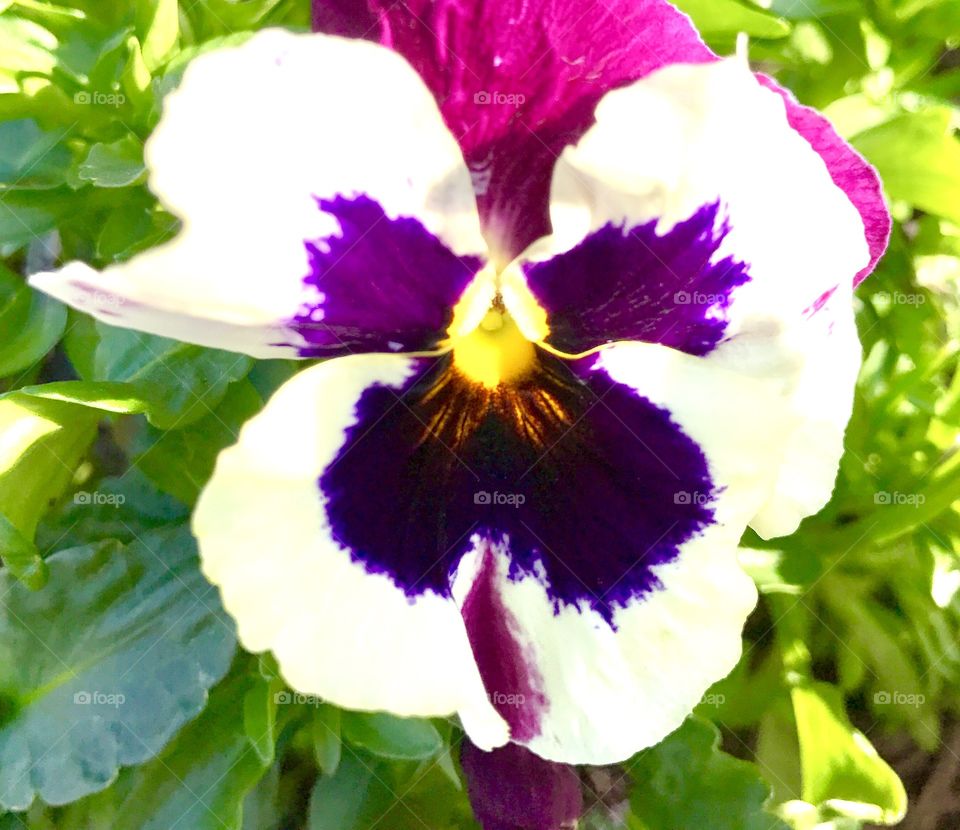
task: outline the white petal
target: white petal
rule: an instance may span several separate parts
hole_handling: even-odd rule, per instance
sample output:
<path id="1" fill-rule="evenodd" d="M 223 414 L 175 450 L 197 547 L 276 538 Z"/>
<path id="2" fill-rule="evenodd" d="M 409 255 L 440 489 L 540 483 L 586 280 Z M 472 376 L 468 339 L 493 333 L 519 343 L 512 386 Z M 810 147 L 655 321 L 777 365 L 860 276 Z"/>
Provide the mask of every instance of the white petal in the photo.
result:
<path id="1" fill-rule="evenodd" d="M 542 757 L 557 761 L 597 764 L 616 763 L 663 738 L 680 725 L 712 683 L 729 673 L 740 658 L 742 625 L 756 602 L 756 589 L 737 563 L 735 553 L 742 532 L 768 491 L 785 435 L 793 425 L 781 402 L 761 383 L 711 366 L 701 360 L 656 345 L 622 344 L 602 352 L 599 369 L 670 412 L 671 416 L 705 453 L 715 485 L 722 489 L 713 504 L 717 521 L 682 545 L 675 561 L 654 567 L 661 586 L 615 610 L 612 628 L 589 603 L 557 608 L 539 577 L 508 578 L 509 544 L 497 546 L 497 588 L 518 641 L 518 652 L 525 655 L 544 703 L 538 736 L 523 743 Z M 481 547 L 466 556 L 457 572 L 453 594 L 463 606 L 481 568 Z M 688 493 L 678 497 L 705 498 L 706 494 Z"/>
<path id="2" fill-rule="evenodd" d="M 244 426 L 238 443 L 221 454 L 214 474 L 198 503 L 193 522 L 206 576 L 220 587 L 226 609 L 236 619 L 241 642 L 250 651 L 273 650 L 286 680 L 299 692 L 318 695 L 350 709 L 387 710 L 403 716 L 440 716 L 459 712 L 476 743 L 486 749 L 504 742 L 507 727 L 488 703 L 456 603 L 428 592 L 410 600 L 387 576 L 367 572 L 332 535 L 317 480 L 344 444 L 346 431 L 356 422 L 355 406 L 363 391 L 373 385 L 399 387 L 412 371 L 413 362 L 400 356 L 362 355 L 328 361 L 298 374 L 277 392 L 263 412 Z"/>
<path id="3" fill-rule="evenodd" d="M 729 255 L 747 265 L 750 281 L 733 290 L 724 341 L 705 358 L 712 363 L 768 382 L 804 418 L 790 444 L 787 460 L 757 526 L 766 534 L 790 533 L 803 516 L 822 507 L 832 491 L 843 428 L 849 413 L 857 359 L 849 325 L 850 284 L 869 259 L 862 219 L 846 194 L 833 183 L 823 159 L 788 124 L 782 98 L 761 86 L 745 68 L 733 61 L 703 65 L 669 66 L 624 89 L 607 94 L 597 109 L 597 123 L 558 163 L 553 181 L 552 212 L 556 233 L 527 254 L 536 260 L 573 247 L 583 236 L 609 222 L 635 225 L 658 218 L 661 233 L 718 199 L 730 228 L 714 260 Z M 818 309 L 824 295 L 833 291 L 832 301 Z"/>
<path id="4" fill-rule="evenodd" d="M 444 125 L 433 97 L 407 62 L 389 50 L 367 42 L 266 29 L 239 46 L 203 54 L 191 63 L 178 90 L 166 97 L 162 119 L 145 147 L 150 186 L 166 207 L 185 222 L 175 241 L 100 273 L 76 263 L 59 272 L 33 277 L 36 286 L 110 323 L 266 357 L 296 351 L 300 339 L 281 325 L 316 295 L 302 284 L 310 269 L 306 243 L 340 233 L 338 219 L 318 207 L 317 198 L 367 196 L 379 204 L 389 218 L 413 217 L 457 254 L 485 252 L 469 174 L 456 141 Z"/>

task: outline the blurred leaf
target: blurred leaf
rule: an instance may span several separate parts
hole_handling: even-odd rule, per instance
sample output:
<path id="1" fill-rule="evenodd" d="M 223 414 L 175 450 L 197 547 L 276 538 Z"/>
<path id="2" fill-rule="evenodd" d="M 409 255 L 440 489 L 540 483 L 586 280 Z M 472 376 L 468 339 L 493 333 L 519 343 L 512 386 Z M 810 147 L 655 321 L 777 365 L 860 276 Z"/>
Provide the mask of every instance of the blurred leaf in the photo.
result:
<path id="1" fill-rule="evenodd" d="M 136 0 L 137 20 L 136 30 L 140 41 L 143 60 L 146 68 L 151 71 L 165 64 L 175 52 L 179 35 L 179 13 L 177 0 Z"/>
<path id="2" fill-rule="evenodd" d="M 443 745 L 442 737 L 430 721 L 416 718 L 402 718 L 384 713 L 366 713 L 343 711 L 341 718 L 342 734 L 347 741 L 366 750 L 375 755 L 384 758 L 416 760 L 431 758 L 439 752 Z"/>
<path id="3" fill-rule="evenodd" d="M 0 121 L 0 187 L 26 189 L 51 188 L 64 184 L 67 170 L 72 162 L 72 154 L 62 142 L 69 131 L 46 132 L 32 119 L 19 119 L 8 121 Z"/>
<path id="4" fill-rule="evenodd" d="M 151 404 L 147 416 L 152 424 L 162 429 L 182 427 L 208 416 L 223 398 L 230 383 L 246 375 L 252 364 L 251 358 L 231 352 L 209 349 L 126 329 L 116 328 L 97 323 L 100 338 L 94 356 L 94 373 L 97 380 L 118 381 L 133 384 L 140 396 Z"/>
<path id="5" fill-rule="evenodd" d="M 143 160 L 143 144 L 133 136 L 128 136 L 110 144 L 99 143 L 92 146 L 88 154 L 79 167 L 78 175 L 81 180 L 90 182 L 99 187 L 125 187 L 146 181 L 146 170 Z"/>
<path id="6" fill-rule="evenodd" d="M 960 190 L 960 144 L 950 127 L 952 116 L 948 108 L 931 109 L 920 112 L 902 115 L 854 137 L 853 144 L 878 169 L 887 192 L 892 199 L 905 201 L 926 211 L 960 223 L 960 199 L 956 198 Z"/>
<path id="7" fill-rule="evenodd" d="M 691 716 L 681 727 L 656 746 L 642 752 L 629 765 L 631 779 L 635 782 L 630 799 L 632 811 L 640 820 L 645 830 L 756 830 L 786 830 L 785 826 L 763 808 L 770 796 L 770 788 L 760 777 L 756 766 L 723 753 L 719 748 L 719 735 L 715 726 Z"/>
<path id="8" fill-rule="evenodd" d="M 790 33 L 790 24 L 773 14 L 750 3 L 737 0 L 676 0 L 675 5 L 691 17 L 702 35 L 708 38 L 720 35 L 736 34 L 743 32 L 753 37 L 766 38 L 782 38 Z"/>
<path id="9" fill-rule="evenodd" d="M 268 682 L 245 670 L 247 664 L 244 660 L 222 683 L 212 690 L 208 704 L 198 719 L 184 727 L 159 758 L 135 769 L 130 786 L 110 830 L 156 830 L 179 827 L 191 830 L 240 830 L 243 823 L 243 803 L 246 796 L 263 776 L 272 762 L 272 739 L 266 757 L 259 747 L 267 744 L 244 730 L 243 704 L 254 696 L 272 706 Z"/>
<path id="10" fill-rule="evenodd" d="M 184 528 L 151 532 L 127 548 L 111 542 L 61 551 L 49 558 L 50 580 L 44 591 L 30 592 L 0 571 L 0 588 L 5 598 L 0 614 L 0 688 L 5 708 L 0 734 L 0 804 L 9 809 L 26 809 L 37 795 L 49 804 L 64 804 L 109 786 L 121 766 L 141 763 L 156 755 L 184 723 L 197 715 L 206 704 L 207 689 L 226 672 L 235 647 L 232 625 L 220 609 L 217 593 L 200 575 L 193 540 Z"/>
<path id="11" fill-rule="evenodd" d="M 805 683 L 794 687 L 791 691 L 800 745 L 803 799 L 812 804 L 829 806 L 840 814 L 880 824 L 895 824 L 904 816 L 908 801 L 903 785 L 894 771 L 881 759 L 865 736 L 851 725 L 844 711 L 842 696 L 837 689 L 825 683 Z"/>
<path id="12" fill-rule="evenodd" d="M 329 704 L 323 704 L 314 711 L 312 726 L 312 733 L 315 759 L 322 774 L 328 776 L 334 775 L 342 757 L 341 726 L 341 711 L 336 707 Z"/>
<path id="13" fill-rule="evenodd" d="M 308 830 L 359 830 L 363 826 L 359 821 L 374 781 L 373 762 L 365 763 L 352 754 L 342 760 L 335 774 L 331 777 L 324 776 L 317 780 L 311 795 L 310 802 Z"/>
<path id="14" fill-rule="evenodd" d="M 0 377 L 12 375 L 29 367 L 41 359 L 57 343 L 65 328 L 67 316 L 65 307 L 51 298 L 30 288 L 24 280 L 0 264 L 0 330 L 3 334 L 0 340 Z"/>

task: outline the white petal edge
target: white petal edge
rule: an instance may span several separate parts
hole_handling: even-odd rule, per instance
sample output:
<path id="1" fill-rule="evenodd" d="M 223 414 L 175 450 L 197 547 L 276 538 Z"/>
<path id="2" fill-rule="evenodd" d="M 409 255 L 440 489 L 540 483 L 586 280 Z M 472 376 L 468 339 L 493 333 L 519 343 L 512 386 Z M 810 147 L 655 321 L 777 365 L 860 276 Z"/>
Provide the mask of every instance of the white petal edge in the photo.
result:
<path id="1" fill-rule="evenodd" d="M 205 576 L 220 588 L 225 607 L 237 623 L 240 641 L 250 652 L 273 650 L 284 678 L 299 692 L 318 695 L 348 709 L 389 711 L 402 716 L 446 716 L 458 711 L 475 744 L 488 750 L 507 741 L 507 726 L 489 703 L 455 602 L 428 592 L 412 601 L 386 576 L 369 573 L 332 537 L 317 480 L 344 444 L 346 430 L 356 422 L 355 404 L 370 385 L 401 386 L 415 368 L 411 359 L 389 355 L 360 355 L 331 360 L 297 374 L 277 391 L 264 410 L 243 427 L 237 444 L 221 452 L 214 474 L 198 501 L 193 521 Z"/>
<path id="2" fill-rule="evenodd" d="M 165 99 L 162 119 L 145 146 L 150 188 L 185 225 L 177 239 L 100 273 L 79 262 L 32 278 L 34 286 L 108 323 L 261 357 L 296 356 L 299 338 L 279 326 L 309 297 L 301 282 L 309 271 L 305 242 L 340 232 L 335 218 L 319 209 L 314 198 L 365 194 L 378 201 L 389 217 L 413 216 L 458 254 L 485 253 L 470 177 L 457 142 L 444 125 L 433 96 L 407 61 L 388 49 L 363 41 L 274 29 L 261 31 L 239 46 L 212 51 L 196 58 L 186 70 L 180 88 Z"/>

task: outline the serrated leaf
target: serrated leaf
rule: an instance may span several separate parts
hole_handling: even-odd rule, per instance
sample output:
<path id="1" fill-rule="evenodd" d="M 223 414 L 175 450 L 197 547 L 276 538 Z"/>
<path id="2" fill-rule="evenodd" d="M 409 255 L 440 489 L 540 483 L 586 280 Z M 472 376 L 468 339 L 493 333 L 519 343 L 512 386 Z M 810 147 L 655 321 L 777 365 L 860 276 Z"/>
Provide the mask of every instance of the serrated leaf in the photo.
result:
<path id="1" fill-rule="evenodd" d="M 185 527 L 151 532 L 126 548 L 112 542 L 61 551 L 47 559 L 51 576 L 45 590 L 32 593 L 0 572 L 0 592 L 5 596 L 0 612 L 0 679 L 5 715 L 0 732 L 0 806 L 23 810 L 37 797 L 50 804 L 65 804 L 109 786 L 121 767 L 141 763 L 155 756 L 183 724 L 197 715 L 206 705 L 207 689 L 226 672 L 236 646 L 232 625 L 219 606 L 217 591 L 204 580 L 199 570 L 194 542 Z"/>
<path id="2" fill-rule="evenodd" d="M 24 280 L 0 264 L 0 377 L 9 376 L 28 368 L 42 358 L 56 343 L 64 331 L 67 316 L 65 307 L 51 298 L 29 287 Z"/>
<path id="3" fill-rule="evenodd" d="M 352 744 L 363 748 L 379 757 L 403 760 L 420 760 L 434 757 L 443 747 L 442 737 L 430 721 L 416 718 L 402 718 L 384 713 L 366 713 L 343 711 L 341 718 L 341 730 L 344 738 Z"/>
<path id="4" fill-rule="evenodd" d="M 658 745 L 642 753 L 629 765 L 634 785 L 630 799 L 632 811 L 647 830 L 786 830 L 786 826 L 764 809 L 770 795 L 770 788 L 761 778 L 756 766 L 728 755 L 719 749 L 719 733 L 713 725 L 692 716 L 677 730 Z"/>
<path id="5" fill-rule="evenodd" d="M 162 429 L 171 429 L 185 426 L 207 416 L 222 400 L 230 384 L 246 375 L 253 362 L 251 358 L 231 352 L 209 349 L 126 329 L 121 329 L 97 323 L 100 338 L 94 354 L 94 376 L 98 380 L 132 383 L 140 396 L 151 405 L 146 415 L 152 424 Z"/>
<path id="6" fill-rule="evenodd" d="M 846 715 L 840 691 L 829 684 L 812 682 L 795 686 L 791 691 L 800 745 L 803 800 L 813 804 L 829 806 L 841 814 L 882 824 L 895 824 L 903 818 L 907 805 L 906 793 L 898 776 L 877 753 L 866 737 L 851 725 Z"/>

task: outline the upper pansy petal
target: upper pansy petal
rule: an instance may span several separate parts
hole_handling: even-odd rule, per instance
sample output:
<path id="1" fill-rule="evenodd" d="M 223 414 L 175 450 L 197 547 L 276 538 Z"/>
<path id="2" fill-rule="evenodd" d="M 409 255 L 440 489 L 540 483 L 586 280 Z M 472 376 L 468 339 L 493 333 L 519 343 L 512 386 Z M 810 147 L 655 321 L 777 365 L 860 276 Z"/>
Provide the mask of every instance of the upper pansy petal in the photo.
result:
<path id="1" fill-rule="evenodd" d="M 869 275 L 884 252 L 890 235 L 892 221 L 884 199 L 881 181 L 876 171 L 858 152 L 839 136 L 828 120 L 815 110 L 798 103 L 792 93 L 780 86 L 772 78 L 758 74 L 759 82 L 783 97 L 789 123 L 823 159 L 835 184 L 843 190 L 861 215 L 871 260 L 856 276 L 855 282 L 859 283 Z"/>
<path id="2" fill-rule="evenodd" d="M 829 498 L 841 449 L 836 431 L 852 395 L 849 365 L 860 357 L 847 338 L 833 335 L 833 315 L 849 313 L 849 286 L 871 259 L 860 214 L 833 177 L 822 157 L 788 122 L 783 98 L 762 86 L 744 67 L 732 61 L 696 66 L 673 66 L 661 70 L 627 88 L 610 93 L 597 108 L 597 124 L 557 162 L 552 191 L 553 237 L 533 247 L 527 256 L 542 259 L 551 253 L 571 255 L 583 239 L 608 224 L 632 228 L 655 220 L 663 240 L 710 204 L 719 203 L 726 231 L 712 261 L 725 256 L 742 265 L 748 278 L 729 294 L 698 291 L 695 276 L 671 314 L 680 326 L 697 308 L 723 330 L 707 357 L 713 364 L 764 380 L 805 416 L 808 443 L 822 433 L 824 452 L 789 457 L 771 499 L 764 532 L 789 532 L 796 526 L 785 519 L 815 509 Z M 817 416 L 816 408 L 801 402 L 819 388 L 822 410 L 834 412 L 829 425 Z M 841 347 L 846 351 L 835 366 L 816 361 L 816 356 Z M 817 372 L 838 372 L 842 373 L 817 386 Z M 819 465 L 799 473 L 798 460 Z M 589 284 L 593 276 L 587 268 L 580 278 Z M 848 300 L 829 303 L 832 294 Z M 642 319 L 644 306 L 635 310 Z"/>
<path id="3" fill-rule="evenodd" d="M 500 260 L 509 260 L 532 241 L 548 232 L 548 197 L 551 173 L 556 157 L 566 145 L 576 141 L 593 122 L 593 109 L 604 94 L 669 63 L 705 61 L 712 57 L 686 16 L 664 0 L 615 0 L 588 4 L 565 0 L 374 0 L 371 5 L 379 14 L 381 42 L 403 54 L 420 73 L 440 103 L 444 118 L 460 143 L 472 172 L 487 235 Z"/>
<path id="4" fill-rule="evenodd" d="M 299 692 L 319 695 L 349 709 L 388 710 L 403 716 L 442 716 L 458 712 L 478 744 L 488 749 L 506 742 L 506 726 L 488 702 L 457 606 L 447 598 L 426 590 L 415 595 L 396 584 L 387 573 L 377 573 L 340 537 L 319 481 L 341 462 L 342 447 L 351 436 L 372 426 L 362 421 L 361 399 L 372 393 L 390 395 L 399 412 L 405 410 L 402 387 L 431 367 L 433 361 L 394 355 L 357 355 L 328 361 L 303 371 L 282 386 L 262 411 L 242 428 L 237 444 L 221 453 L 214 474 L 201 496 L 192 521 L 205 574 L 221 591 L 226 609 L 236 620 L 240 641 L 251 651 L 273 650 L 285 679 Z M 347 496 L 358 503 L 370 498 L 365 489 L 380 477 L 375 468 L 367 468 L 359 488 Z M 418 551 L 422 574 L 443 551 L 425 548 Z"/>
<path id="5" fill-rule="evenodd" d="M 267 29 L 238 47 L 210 52 L 192 61 L 178 90 L 166 98 L 162 119 L 145 147 L 151 187 L 168 209 L 184 220 L 183 230 L 174 241 L 100 273 L 80 264 L 33 278 L 37 286 L 111 323 L 261 356 L 325 354 L 403 348 L 428 349 L 443 335 L 450 310 L 479 266 L 484 249 L 469 173 L 429 91 L 404 59 L 383 47 L 361 41 Z"/>

